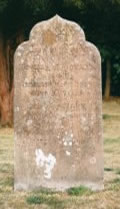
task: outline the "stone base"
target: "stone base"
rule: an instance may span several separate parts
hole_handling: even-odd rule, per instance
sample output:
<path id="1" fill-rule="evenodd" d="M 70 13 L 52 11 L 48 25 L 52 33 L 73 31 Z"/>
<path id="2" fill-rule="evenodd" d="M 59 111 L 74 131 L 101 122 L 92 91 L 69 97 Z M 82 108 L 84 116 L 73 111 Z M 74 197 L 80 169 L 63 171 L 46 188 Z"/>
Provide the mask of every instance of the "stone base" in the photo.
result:
<path id="1" fill-rule="evenodd" d="M 83 186 L 87 188 L 92 190 L 93 191 L 100 191 L 104 189 L 103 181 L 99 182 L 89 182 L 85 181 L 77 182 L 54 182 L 50 181 L 52 182 L 47 184 L 47 182 L 43 187 L 42 183 L 41 185 L 39 184 L 35 184 L 37 183 L 26 185 L 28 184 L 19 183 L 15 183 L 14 188 L 15 192 L 16 190 L 20 191 L 25 190 L 23 191 L 28 191 L 39 190 L 43 188 L 48 189 L 50 189 L 54 191 L 64 191 L 70 188 L 74 187 L 78 187 Z"/>

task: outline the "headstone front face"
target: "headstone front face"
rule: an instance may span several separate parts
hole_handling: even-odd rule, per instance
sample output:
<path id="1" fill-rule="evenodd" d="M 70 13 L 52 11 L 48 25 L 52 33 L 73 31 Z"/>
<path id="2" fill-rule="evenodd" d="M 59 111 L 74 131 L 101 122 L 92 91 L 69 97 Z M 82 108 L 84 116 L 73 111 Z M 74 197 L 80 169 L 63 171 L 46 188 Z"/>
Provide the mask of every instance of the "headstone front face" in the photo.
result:
<path id="1" fill-rule="evenodd" d="M 99 53 L 95 46 L 85 40 L 84 32 L 76 23 L 65 20 L 56 15 L 55 17 L 47 21 L 42 22 L 36 25 L 32 30 L 30 36 L 30 40 L 20 45 L 17 50 L 15 56 L 15 92 L 14 101 L 15 109 L 14 114 L 15 136 L 15 190 L 30 190 L 42 187 L 50 188 L 58 190 L 64 190 L 70 187 L 83 185 L 96 190 L 103 188 L 103 157 L 102 138 L 101 95 L 101 61 Z"/>

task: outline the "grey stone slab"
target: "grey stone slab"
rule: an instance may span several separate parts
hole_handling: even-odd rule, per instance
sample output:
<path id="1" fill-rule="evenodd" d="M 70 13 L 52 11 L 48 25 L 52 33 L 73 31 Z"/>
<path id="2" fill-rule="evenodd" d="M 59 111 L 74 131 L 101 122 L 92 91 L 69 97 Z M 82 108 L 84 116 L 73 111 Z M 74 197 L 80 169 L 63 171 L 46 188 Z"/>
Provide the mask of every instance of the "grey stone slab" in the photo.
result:
<path id="1" fill-rule="evenodd" d="M 91 188 L 94 190 L 99 190 L 103 188 L 103 150 L 102 127 L 102 114 L 101 77 L 101 60 L 99 52 L 95 46 L 85 40 L 84 31 L 75 23 L 64 19 L 56 15 L 52 19 L 38 23 L 33 28 L 31 32 L 29 41 L 22 43 L 15 52 L 15 84 L 14 107 L 15 144 L 15 190 L 31 190 L 43 187 L 59 190 L 64 190 L 71 187 L 83 185 Z"/>

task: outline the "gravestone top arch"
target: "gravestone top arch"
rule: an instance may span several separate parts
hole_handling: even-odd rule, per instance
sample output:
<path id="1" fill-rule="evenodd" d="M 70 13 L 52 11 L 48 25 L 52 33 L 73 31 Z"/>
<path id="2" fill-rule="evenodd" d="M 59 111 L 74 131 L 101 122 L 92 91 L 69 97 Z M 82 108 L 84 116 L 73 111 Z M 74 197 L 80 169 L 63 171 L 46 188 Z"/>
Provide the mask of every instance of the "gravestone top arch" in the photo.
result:
<path id="1" fill-rule="evenodd" d="M 15 190 L 30 190 L 42 187 L 50 188 L 58 190 L 64 190 L 70 187 L 83 185 L 96 190 L 103 189 L 103 151 L 102 128 L 102 109 L 101 82 L 101 59 L 98 49 L 92 44 L 86 41 L 84 33 L 80 26 L 73 22 L 63 19 L 57 15 L 49 20 L 38 23 L 33 28 L 30 34 L 30 39 L 18 46 L 15 55 L 15 74 L 14 78 L 15 82 L 14 109 L 15 143 Z"/>

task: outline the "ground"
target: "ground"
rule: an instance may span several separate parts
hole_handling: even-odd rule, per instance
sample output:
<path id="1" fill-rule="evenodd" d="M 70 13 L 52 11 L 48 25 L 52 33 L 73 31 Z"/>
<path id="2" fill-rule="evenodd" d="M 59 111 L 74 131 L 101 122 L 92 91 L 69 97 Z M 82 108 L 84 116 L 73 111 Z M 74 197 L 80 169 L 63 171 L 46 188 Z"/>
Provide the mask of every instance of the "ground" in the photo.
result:
<path id="1" fill-rule="evenodd" d="M 14 174 L 13 162 L 14 156 L 13 151 L 14 147 L 13 138 L 13 129 L 6 128 L 4 129 L 0 129 L 0 209 L 61 209 L 120 209 L 120 100 L 116 101 L 107 102 L 103 102 L 103 118 L 104 140 L 104 173 L 104 185 L 105 187 L 103 191 L 99 192 L 92 192 L 83 187 L 77 188 L 72 189 L 67 192 L 61 193 L 53 193 L 49 191 L 29 192 L 28 193 L 24 192 L 14 192 L 13 188 Z"/>

